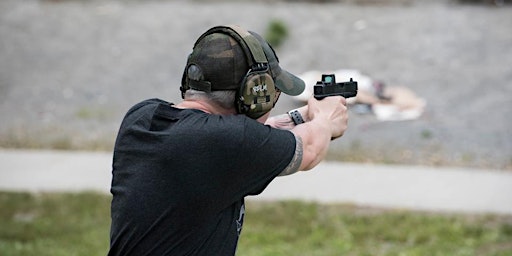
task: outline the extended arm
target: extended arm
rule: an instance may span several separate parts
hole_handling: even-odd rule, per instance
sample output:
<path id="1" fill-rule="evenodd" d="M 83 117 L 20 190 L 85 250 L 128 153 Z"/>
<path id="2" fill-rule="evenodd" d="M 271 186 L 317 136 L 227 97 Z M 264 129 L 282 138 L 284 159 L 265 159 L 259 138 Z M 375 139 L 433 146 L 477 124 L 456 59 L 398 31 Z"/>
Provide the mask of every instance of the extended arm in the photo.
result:
<path id="1" fill-rule="evenodd" d="M 299 170 L 308 170 L 316 166 L 320 161 L 324 159 L 327 153 L 329 146 L 331 140 L 342 136 L 347 128 L 348 120 L 346 101 L 343 97 L 335 96 L 337 97 L 328 97 L 322 100 L 318 100 L 311 98 L 308 102 L 307 117 L 308 121 L 302 124 L 295 126 L 291 131 L 297 136 L 301 138 L 303 145 L 303 157 Z"/>
<path id="2" fill-rule="evenodd" d="M 347 127 L 348 116 L 347 115 L 346 100 L 341 97 L 328 97 L 319 101 L 313 98 L 308 101 L 308 105 L 302 107 L 298 109 L 304 119 L 305 123 L 297 125 L 296 126 L 288 114 L 280 115 L 268 118 L 266 124 L 276 128 L 289 130 L 296 135 L 297 142 L 297 146 L 294 158 L 290 164 L 281 175 L 287 175 L 295 172 L 298 170 L 309 170 L 316 166 L 319 162 L 325 158 L 329 147 L 330 141 L 334 138 L 342 136 Z"/>

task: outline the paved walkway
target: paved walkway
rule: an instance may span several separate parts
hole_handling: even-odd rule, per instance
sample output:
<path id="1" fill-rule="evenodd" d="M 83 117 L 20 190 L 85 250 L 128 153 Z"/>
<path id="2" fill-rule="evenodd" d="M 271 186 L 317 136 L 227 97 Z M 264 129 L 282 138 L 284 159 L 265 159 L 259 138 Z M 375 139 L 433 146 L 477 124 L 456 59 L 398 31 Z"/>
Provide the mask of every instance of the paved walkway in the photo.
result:
<path id="1" fill-rule="evenodd" d="M 397 166 L 326 162 L 321 164 L 313 170 L 286 177 L 276 178 L 260 196 L 248 198 L 252 200 L 274 200 L 291 199 L 308 200 L 321 202 L 350 203 L 369 206 L 451 212 L 512 214 L 512 173 L 492 170 L 476 170 L 445 168 L 429 168 L 418 166 Z M 24 151 L 0 150 L 0 191 L 77 191 L 92 190 L 109 193 L 112 155 L 108 153 L 51 151 Z"/>

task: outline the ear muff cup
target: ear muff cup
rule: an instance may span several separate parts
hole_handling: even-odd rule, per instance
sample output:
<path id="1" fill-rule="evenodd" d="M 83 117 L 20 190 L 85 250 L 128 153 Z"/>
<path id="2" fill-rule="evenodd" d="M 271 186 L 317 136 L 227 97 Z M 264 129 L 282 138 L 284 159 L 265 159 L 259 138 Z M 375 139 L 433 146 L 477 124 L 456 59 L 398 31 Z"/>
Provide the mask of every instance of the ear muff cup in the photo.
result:
<path id="1" fill-rule="evenodd" d="M 246 115 L 251 118 L 255 119 L 260 117 L 271 110 L 274 106 L 276 91 L 274 81 L 267 71 L 255 71 L 257 72 L 250 71 L 245 77 L 239 90 L 236 97 L 237 101 L 236 103 L 238 112 Z"/>

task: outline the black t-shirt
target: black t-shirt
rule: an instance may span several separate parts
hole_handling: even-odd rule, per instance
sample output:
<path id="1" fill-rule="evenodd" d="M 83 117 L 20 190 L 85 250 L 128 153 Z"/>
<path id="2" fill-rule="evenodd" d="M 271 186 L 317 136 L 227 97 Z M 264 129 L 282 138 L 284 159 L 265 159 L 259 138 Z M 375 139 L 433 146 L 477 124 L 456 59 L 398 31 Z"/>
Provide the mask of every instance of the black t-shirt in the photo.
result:
<path id="1" fill-rule="evenodd" d="M 244 196 L 260 194 L 270 182 L 283 170 L 288 166 L 295 152 L 295 137 L 291 132 L 272 128 L 242 115 L 211 115 L 198 110 L 173 108 L 168 102 L 157 99 L 152 99 L 141 102 L 130 109 L 122 122 L 115 145 L 113 160 L 113 175 L 111 191 L 113 198 L 111 206 L 111 238 L 109 255 L 234 255 L 242 226 L 244 213 Z"/>

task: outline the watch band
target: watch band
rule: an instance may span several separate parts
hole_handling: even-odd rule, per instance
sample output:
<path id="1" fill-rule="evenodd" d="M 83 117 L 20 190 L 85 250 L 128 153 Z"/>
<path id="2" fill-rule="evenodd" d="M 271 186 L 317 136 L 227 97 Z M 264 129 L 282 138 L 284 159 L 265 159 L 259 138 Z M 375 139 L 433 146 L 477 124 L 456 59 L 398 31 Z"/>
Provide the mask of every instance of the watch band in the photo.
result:
<path id="1" fill-rule="evenodd" d="M 296 109 L 289 111 L 288 114 L 291 118 L 295 125 L 301 124 L 304 123 L 304 120 L 300 112 Z"/>

